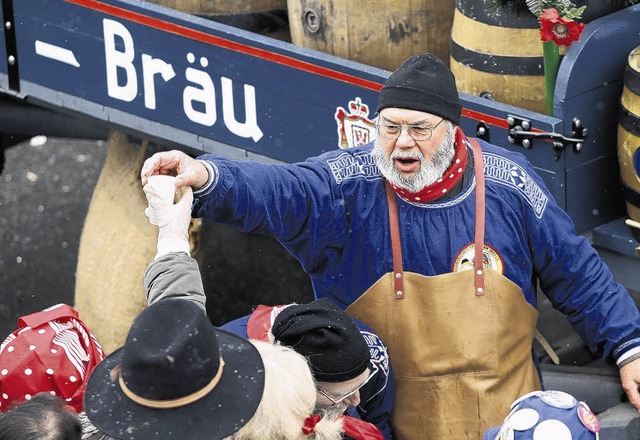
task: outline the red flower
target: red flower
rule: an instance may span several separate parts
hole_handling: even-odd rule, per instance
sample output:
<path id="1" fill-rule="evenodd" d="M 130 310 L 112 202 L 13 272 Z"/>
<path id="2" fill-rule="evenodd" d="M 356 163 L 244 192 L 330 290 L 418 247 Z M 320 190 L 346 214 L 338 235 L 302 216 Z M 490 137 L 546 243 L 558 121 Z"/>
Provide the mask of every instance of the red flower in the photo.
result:
<path id="1" fill-rule="evenodd" d="M 552 41 L 557 45 L 569 46 L 574 42 L 579 40 L 580 35 L 586 26 L 571 19 L 567 19 L 560 17 L 558 12 L 555 8 L 551 8 L 544 11 L 539 17 L 541 26 L 540 33 L 542 42 Z"/>

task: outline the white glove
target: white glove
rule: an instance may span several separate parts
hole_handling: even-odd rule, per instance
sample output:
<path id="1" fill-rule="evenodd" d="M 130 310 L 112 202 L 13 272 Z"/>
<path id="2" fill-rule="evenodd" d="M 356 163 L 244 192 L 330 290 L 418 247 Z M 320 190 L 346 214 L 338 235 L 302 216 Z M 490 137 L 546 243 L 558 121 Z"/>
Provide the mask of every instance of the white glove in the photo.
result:
<path id="1" fill-rule="evenodd" d="M 156 258 L 171 252 L 184 252 L 190 255 L 190 249 L 188 233 L 191 217 L 191 208 L 193 201 L 193 195 L 191 187 L 175 188 L 175 177 L 163 175 L 157 175 L 148 177 L 148 182 L 143 188 L 149 205 L 144 211 L 150 223 L 159 227 Z M 178 202 L 174 203 L 175 198 L 179 198 Z"/>

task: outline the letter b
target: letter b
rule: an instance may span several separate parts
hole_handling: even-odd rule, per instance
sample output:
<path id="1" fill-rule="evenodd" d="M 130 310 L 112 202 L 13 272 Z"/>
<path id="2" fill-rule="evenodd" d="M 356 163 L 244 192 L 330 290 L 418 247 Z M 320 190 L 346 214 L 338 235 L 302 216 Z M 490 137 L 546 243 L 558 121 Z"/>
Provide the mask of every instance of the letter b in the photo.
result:
<path id="1" fill-rule="evenodd" d="M 103 26 L 108 95 L 114 98 L 129 102 L 133 101 L 137 95 L 138 89 L 136 71 L 133 61 L 135 55 L 133 39 L 130 33 L 121 23 L 108 19 L 103 19 Z M 125 83 L 121 86 L 118 81 L 118 69 L 124 69 L 125 77 Z M 116 36 L 122 39 L 124 46 L 123 51 L 116 50 Z"/>

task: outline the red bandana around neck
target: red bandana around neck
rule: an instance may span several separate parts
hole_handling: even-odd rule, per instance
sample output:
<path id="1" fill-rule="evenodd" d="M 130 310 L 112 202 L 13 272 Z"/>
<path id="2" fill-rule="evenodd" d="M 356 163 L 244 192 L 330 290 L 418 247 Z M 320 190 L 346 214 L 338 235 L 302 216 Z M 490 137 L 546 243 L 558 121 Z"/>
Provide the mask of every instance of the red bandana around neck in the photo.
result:
<path id="1" fill-rule="evenodd" d="M 458 127 L 455 132 L 455 140 L 454 144 L 455 152 L 455 156 L 451 164 L 442 177 L 432 184 L 425 187 L 420 191 L 415 193 L 398 187 L 391 183 L 394 190 L 398 195 L 406 200 L 413 202 L 430 202 L 438 199 L 448 192 L 459 182 L 465 171 L 467 159 L 467 150 L 465 137 L 461 129 Z"/>

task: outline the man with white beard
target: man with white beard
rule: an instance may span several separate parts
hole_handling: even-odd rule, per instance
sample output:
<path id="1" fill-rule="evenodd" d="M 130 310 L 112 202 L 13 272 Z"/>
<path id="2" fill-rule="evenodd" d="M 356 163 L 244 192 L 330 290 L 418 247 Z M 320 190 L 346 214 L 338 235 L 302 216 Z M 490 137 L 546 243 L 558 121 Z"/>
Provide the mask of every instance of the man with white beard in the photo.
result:
<path id="1" fill-rule="evenodd" d="M 251 314 L 226 323 L 221 328 L 251 340 L 260 340 L 290 347 L 307 358 L 316 382 L 318 395 L 317 410 L 334 418 L 344 413 L 375 425 L 386 440 L 393 440 L 389 417 L 393 402 L 393 377 L 386 347 L 379 337 L 370 328 L 354 319 L 326 297 L 303 304 L 288 304 L 273 306 L 259 304 Z"/>
<path id="2" fill-rule="evenodd" d="M 195 159 L 176 151 L 157 153 L 146 161 L 140 174 L 143 185 L 150 174 L 176 174 L 178 186 L 191 186 L 196 192 L 192 215 L 231 225 L 240 230 L 269 234 L 277 238 L 310 275 L 316 298 L 328 297 L 375 331 L 388 347 L 394 374 L 395 391 L 392 424 L 397 439 L 481 439 L 486 428 L 500 423 L 517 397 L 541 388 L 539 369 L 532 355 L 532 341 L 537 319 L 536 300 L 538 284 L 557 309 L 562 311 L 593 352 L 618 362 L 623 386 L 632 404 L 640 411 L 640 314 L 635 304 L 584 237 L 576 235 L 571 219 L 557 204 L 525 156 L 464 135 L 459 126 L 462 109 L 453 74 L 442 61 L 427 53 L 409 58 L 388 78 L 379 96 L 376 145 L 333 151 L 297 164 L 264 164 L 209 155 Z"/>

